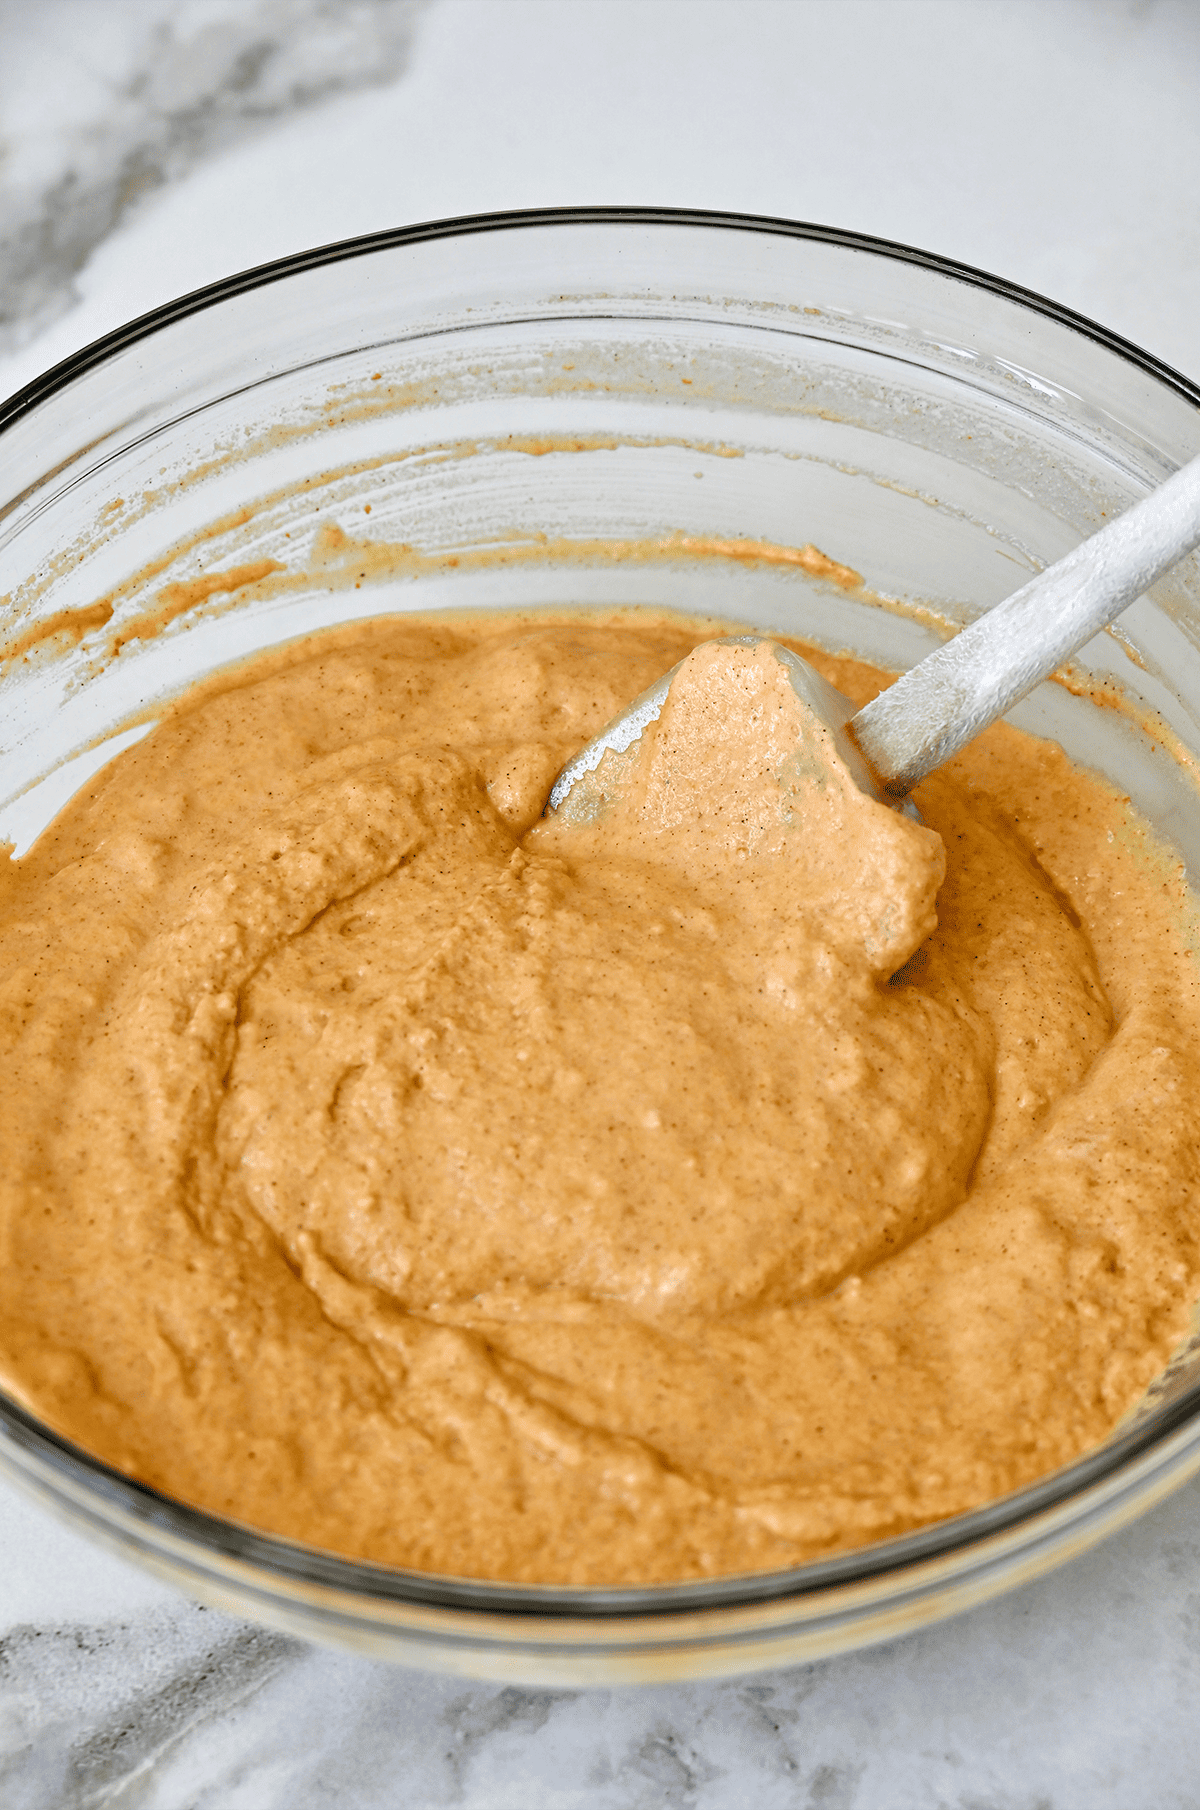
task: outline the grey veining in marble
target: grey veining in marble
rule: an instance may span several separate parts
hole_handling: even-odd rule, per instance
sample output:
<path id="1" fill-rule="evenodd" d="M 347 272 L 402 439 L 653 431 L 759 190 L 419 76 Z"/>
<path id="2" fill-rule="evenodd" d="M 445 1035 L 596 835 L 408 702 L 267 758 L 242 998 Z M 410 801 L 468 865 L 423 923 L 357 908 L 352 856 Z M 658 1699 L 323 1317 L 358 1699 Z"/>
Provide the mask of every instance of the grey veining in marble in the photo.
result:
<path id="1" fill-rule="evenodd" d="M 143 196 L 184 175 L 195 164 L 335 95 L 396 80 L 408 53 L 419 0 L 196 0 L 180 5 L 157 0 L 68 0 L 45 6 L 7 0 L 0 9 L 0 129 L 3 133 L 0 196 L 0 350 L 25 342 L 73 304 L 76 275 L 94 248 L 116 229 Z M 42 112 L 36 147 L 21 127 L 31 104 Z"/>
<path id="2" fill-rule="evenodd" d="M 140 1617 L 136 1622 L 16 1628 L 0 1641 L 0 1778 L 6 1810 L 28 1810 L 109 1802 L 149 1788 L 171 1754 L 187 1740 L 251 1698 L 272 1675 L 295 1657 L 295 1643 L 262 1629 L 240 1626 L 192 1607 Z"/>
<path id="3" fill-rule="evenodd" d="M 7 1810 L 411 1810 L 652 1810 L 801 1810 L 1193 1810 L 1200 1801 L 1200 1484 L 1194 1484 L 1134 1526 L 1050 1578 L 953 1621 L 884 1647 L 749 1679 L 615 1692 L 523 1690 L 423 1676 L 306 1646 L 182 1603 L 104 1622 L 16 1628 L 0 1640 L 0 1801 Z"/>
<path id="4" fill-rule="evenodd" d="M 997 270 L 1101 319 L 1196 375 L 1200 360 L 1200 0 L 430 0 L 0 0 L 0 395 L 106 330 L 185 289 L 304 246 L 414 220 L 489 208 L 608 201 L 739 208 L 827 221 L 912 242 Z M 611 1693 L 508 1689 L 411 1674 L 301 1644 L 200 1609 L 83 1542 L 0 1485 L 0 1810 L 921 1810 L 1200 1810 L 1200 1481 L 1080 1561 L 1010 1597 L 893 1645 L 759 1678 Z"/>

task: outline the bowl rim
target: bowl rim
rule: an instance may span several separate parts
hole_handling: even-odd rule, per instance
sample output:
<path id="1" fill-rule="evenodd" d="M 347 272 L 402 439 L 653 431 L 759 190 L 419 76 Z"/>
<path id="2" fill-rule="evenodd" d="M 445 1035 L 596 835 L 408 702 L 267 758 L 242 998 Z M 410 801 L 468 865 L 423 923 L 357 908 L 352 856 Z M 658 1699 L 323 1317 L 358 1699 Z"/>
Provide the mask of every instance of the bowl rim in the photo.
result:
<path id="1" fill-rule="evenodd" d="M 143 1529 L 152 1550 L 158 1535 L 239 1567 L 250 1566 L 284 1586 L 322 1589 L 378 1605 L 505 1615 L 534 1620 L 617 1621 L 663 1620 L 706 1612 L 776 1606 L 891 1580 L 903 1588 L 917 1570 L 970 1555 L 1077 1503 L 1085 1511 L 1089 1498 L 1154 1452 L 1200 1415 L 1200 1381 L 1075 1462 L 989 1503 L 907 1533 L 786 1569 L 650 1584 L 602 1585 L 538 1584 L 427 1572 L 356 1558 L 293 1540 L 189 1505 L 99 1459 L 47 1425 L 0 1390 L 0 1449 L 23 1455 L 31 1469 L 58 1482 L 71 1503 L 82 1494 L 96 1504 L 86 1518 L 99 1530 L 130 1522 Z M 20 1458 L 8 1458 L 18 1479 L 28 1471 Z"/>
<path id="2" fill-rule="evenodd" d="M 14 1454 L 18 1476 L 30 1466 L 95 1500 L 102 1522 L 113 1515 L 228 1559 L 258 1567 L 283 1583 L 321 1586 L 379 1603 L 539 1618 L 636 1619 L 774 1604 L 892 1578 L 898 1583 L 913 1567 L 955 1558 L 1094 1492 L 1200 1416 L 1200 1379 L 1158 1405 L 1079 1460 L 975 1509 L 900 1535 L 788 1569 L 658 1584 L 612 1586 L 516 1583 L 417 1571 L 353 1558 L 265 1532 L 191 1506 L 120 1471 L 59 1434 L 0 1389 L 0 1444 Z M 649 206 L 550 207 L 478 214 L 424 222 L 337 241 L 249 268 L 160 305 L 84 346 L 0 402 L 0 435 L 77 379 L 162 329 L 245 293 L 321 267 L 423 242 L 530 228 L 625 225 L 744 231 L 813 242 L 912 265 L 1000 297 L 1095 342 L 1200 409 L 1200 385 L 1099 323 L 1041 294 L 973 266 L 891 240 L 810 222 L 736 212 Z"/>
<path id="3" fill-rule="evenodd" d="M 63 388 L 109 358 L 170 325 L 237 296 L 316 268 L 428 241 L 533 228 L 588 225 L 639 225 L 743 231 L 828 245 L 913 265 L 980 289 L 1039 314 L 1092 340 L 1200 407 L 1200 384 L 1096 321 L 1035 291 L 974 266 L 893 240 L 818 223 L 741 212 L 653 206 L 568 206 L 472 214 L 416 223 L 336 241 L 249 268 L 170 300 L 93 340 L 0 402 L 0 434 Z"/>

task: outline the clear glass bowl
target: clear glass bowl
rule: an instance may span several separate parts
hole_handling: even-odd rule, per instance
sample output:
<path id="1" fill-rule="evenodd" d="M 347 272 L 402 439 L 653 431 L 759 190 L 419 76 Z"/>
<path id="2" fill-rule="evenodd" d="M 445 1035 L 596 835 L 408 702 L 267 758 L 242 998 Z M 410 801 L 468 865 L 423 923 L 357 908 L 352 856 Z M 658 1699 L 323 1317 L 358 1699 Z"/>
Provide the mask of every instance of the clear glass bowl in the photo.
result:
<path id="1" fill-rule="evenodd" d="M 1200 389 L 1100 328 L 995 278 L 899 246 L 790 222 L 650 210 L 583 210 L 459 220 L 336 245 L 248 273 L 159 310 L 82 352 L 0 408 L 0 640 L 41 650 L 1 665 L 0 831 L 22 847 L 85 777 L 152 719 L 156 702 L 227 662 L 331 622 L 413 609 L 650 602 L 715 613 L 906 667 L 938 638 L 929 614 L 966 622 L 1200 450 Z M 808 1659 L 910 1630 L 1035 1576 L 1119 1526 L 1200 1469 L 1200 1379 L 1185 1354 L 1129 1423 L 1099 1449 L 1029 1489 L 906 1537 L 783 1573 L 640 1589 L 529 1588 L 417 1574 L 348 1561 L 199 1513 L 109 1469 L 0 1397 L 0 1466 L 56 1513 L 209 1603 L 298 1633 L 419 1666 L 514 1682 L 615 1683 L 725 1674 Z M 1111 775 L 1198 869 L 1200 809 L 1185 757 L 1200 754 L 1200 563 L 1190 558 L 1080 655 L 1082 687 L 1042 686 L 1014 718 Z M 870 591 L 847 597 L 790 563 L 748 557 L 745 542 L 809 543 L 864 573 Z M 306 582 L 195 594 L 170 585 L 271 560 L 316 571 Z M 411 547 L 379 584 L 345 572 L 370 539 Z M 158 629 L 104 657 L 114 633 L 158 610 Z M 1099 710 L 1082 692 L 1104 681 L 1128 708 Z M 328 584 L 307 555 L 328 558 Z"/>

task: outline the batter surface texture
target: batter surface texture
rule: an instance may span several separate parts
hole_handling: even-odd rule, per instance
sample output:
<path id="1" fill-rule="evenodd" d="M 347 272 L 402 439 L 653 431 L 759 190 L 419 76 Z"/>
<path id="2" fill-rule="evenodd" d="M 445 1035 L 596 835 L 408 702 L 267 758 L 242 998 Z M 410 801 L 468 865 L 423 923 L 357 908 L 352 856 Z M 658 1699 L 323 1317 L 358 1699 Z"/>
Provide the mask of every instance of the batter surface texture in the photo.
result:
<path id="1" fill-rule="evenodd" d="M 1114 1428 L 1184 1338 L 1200 1284 L 1200 992 L 1180 871 L 1113 791 L 1048 745 L 999 726 L 916 791 L 920 824 L 858 793 L 769 649 L 702 644 L 680 670 L 658 723 L 541 821 L 556 772 L 618 709 L 713 631 L 669 613 L 387 619 L 317 637 L 209 682 L 101 774 L 0 882 L 0 1112 L 0 1375 L 12 1395 L 91 1452 L 186 1502 L 326 1549 L 445 1574 L 546 1582 L 648 1582 L 773 1569 L 901 1532 L 993 1499 L 1076 1457 Z M 886 675 L 794 645 L 847 693 L 865 702 Z"/>

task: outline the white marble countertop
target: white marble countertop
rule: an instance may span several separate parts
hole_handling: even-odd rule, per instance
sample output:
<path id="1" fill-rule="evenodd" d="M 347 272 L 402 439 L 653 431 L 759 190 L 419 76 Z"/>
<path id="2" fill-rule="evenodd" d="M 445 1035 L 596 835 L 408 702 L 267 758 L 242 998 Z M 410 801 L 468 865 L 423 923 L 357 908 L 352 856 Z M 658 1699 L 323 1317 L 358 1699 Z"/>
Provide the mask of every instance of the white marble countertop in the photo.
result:
<path id="1" fill-rule="evenodd" d="M 430 0 L 0 0 L 0 395 L 127 318 L 207 281 L 305 246 L 419 219 L 498 208 L 577 202 L 641 202 L 739 209 L 834 223 L 913 243 L 999 272 L 1100 320 L 1194 377 L 1200 376 L 1200 3 L 1178 0 Z M 9 1810 L 304 1810 L 388 1807 L 819 1807 L 834 1810 L 1192 1810 L 1200 1801 L 1200 1483 L 1061 1572 L 960 1619 L 877 1650 L 744 1681 L 594 1694 L 462 1685 L 311 1648 L 201 1610 L 65 1530 L 0 1486 L 0 1805 Z"/>

